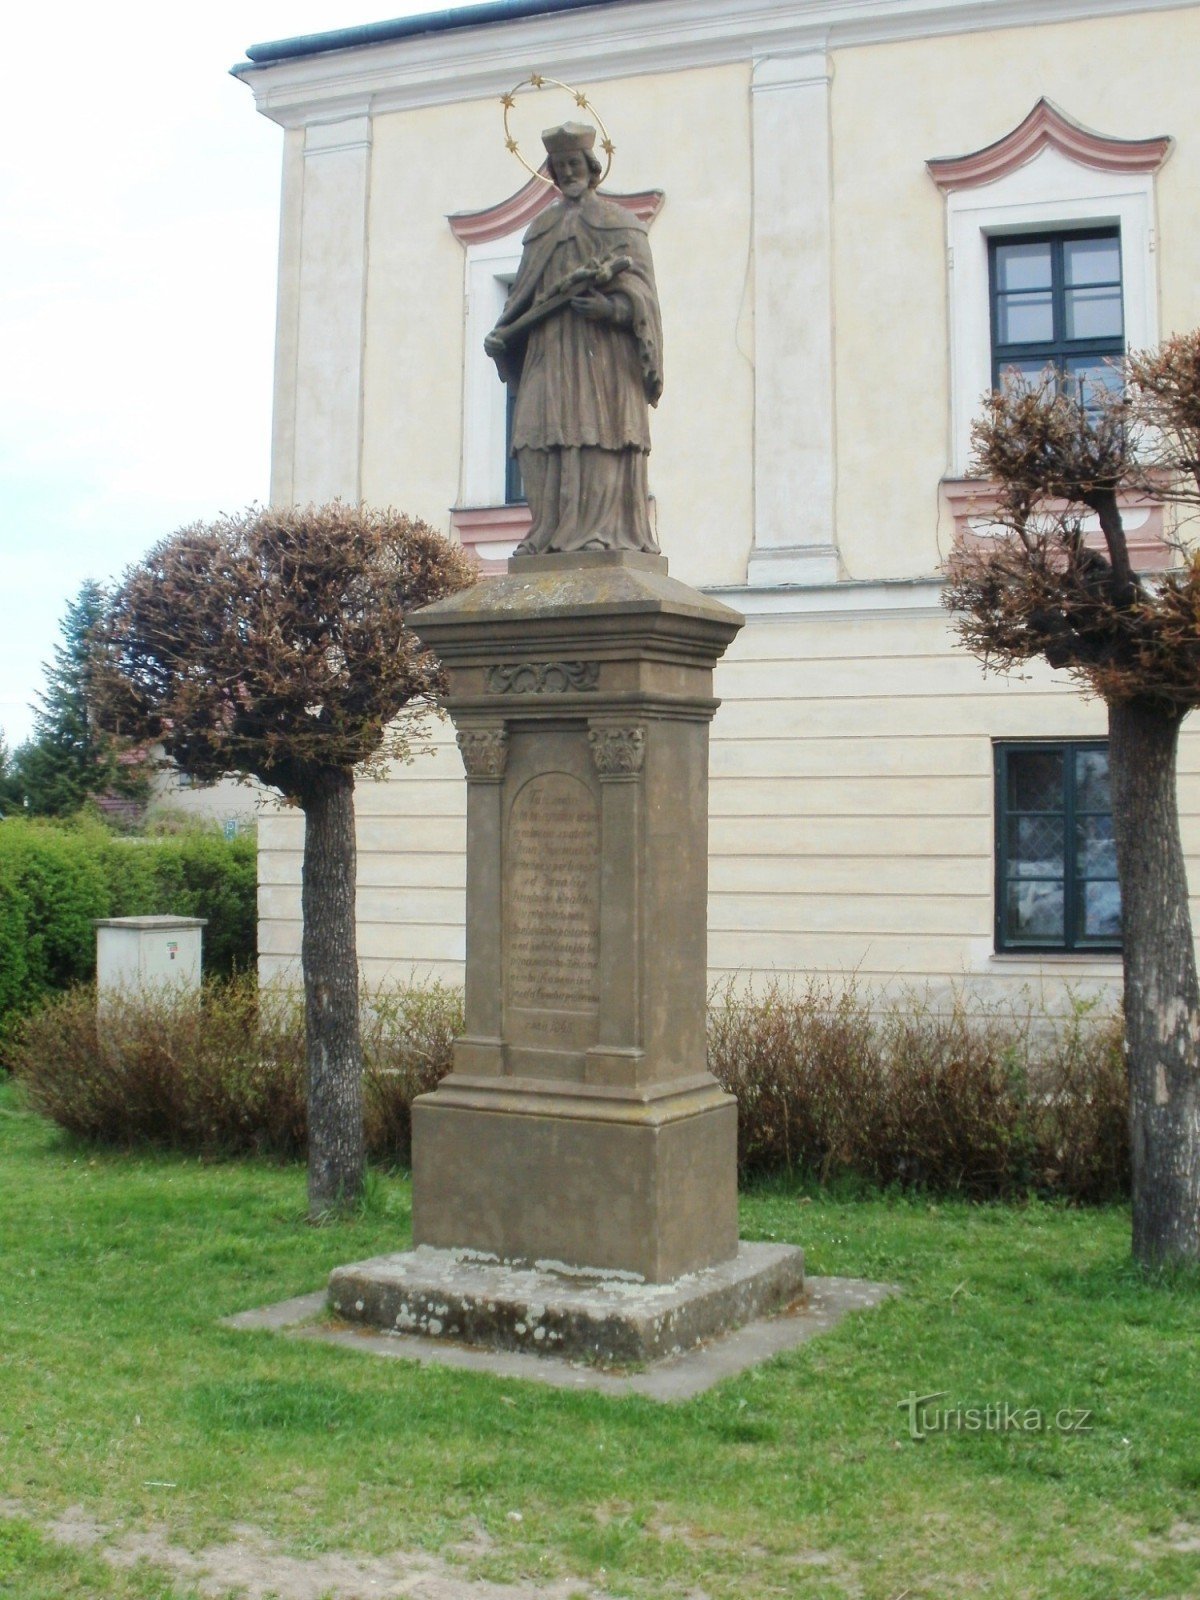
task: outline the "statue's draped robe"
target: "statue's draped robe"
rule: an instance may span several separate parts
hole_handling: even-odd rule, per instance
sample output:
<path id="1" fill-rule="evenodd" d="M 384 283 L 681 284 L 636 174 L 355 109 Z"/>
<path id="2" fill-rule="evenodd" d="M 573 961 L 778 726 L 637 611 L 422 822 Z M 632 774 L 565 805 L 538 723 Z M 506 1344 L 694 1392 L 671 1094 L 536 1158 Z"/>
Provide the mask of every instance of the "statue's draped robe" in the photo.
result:
<path id="1" fill-rule="evenodd" d="M 497 326 L 499 330 L 551 295 L 564 277 L 579 266 L 619 254 L 632 262 L 599 292 L 622 298 L 633 316 L 627 328 L 587 318 L 567 304 L 511 343 L 498 360 L 500 375 L 517 386 L 512 438 L 534 522 L 521 550 L 528 552 L 612 548 L 657 551 L 647 500 L 648 406 L 656 404 L 662 389 L 661 321 L 645 225 L 625 208 L 590 191 L 578 203 L 562 200 L 540 215 L 526 232 L 518 276 Z"/>

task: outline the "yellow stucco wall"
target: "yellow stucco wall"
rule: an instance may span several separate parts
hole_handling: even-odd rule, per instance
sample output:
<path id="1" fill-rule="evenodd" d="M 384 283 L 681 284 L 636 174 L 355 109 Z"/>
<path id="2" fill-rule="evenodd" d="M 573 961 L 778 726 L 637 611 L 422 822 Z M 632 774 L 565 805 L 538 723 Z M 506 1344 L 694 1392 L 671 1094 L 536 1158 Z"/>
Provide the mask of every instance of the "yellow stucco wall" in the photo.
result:
<path id="1" fill-rule="evenodd" d="M 1036 668 L 1020 683 L 984 679 L 976 662 L 953 646 L 941 616 L 884 602 L 863 610 L 753 619 L 720 669 L 712 750 L 710 954 L 714 975 L 749 969 L 856 973 L 872 986 L 967 978 L 982 988 L 1015 988 L 1044 977 L 1113 984 L 1120 964 L 1111 958 L 1020 959 L 992 954 L 993 739 L 1102 735 L 1104 714 L 1061 677 Z M 966 153 L 1005 136 L 1043 95 L 1099 133 L 1133 139 L 1169 133 L 1176 146 L 1156 181 L 1161 330 L 1200 324 L 1200 8 L 837 50 L 830 91 L 836 519 L 842 562 L 850 579 L 901 579 L 935 573 L 952 533 L 939 512 L 938 483 L 951 464 L 945 201 L 925 170 L 928 158 Z M 608 81 L 593 90 L 619 148 L 611 189 L 662 188 L 667 200 L 650 231 L 665 318 L 666 392 L 653 421 L 652 479 L 663 546 L 676 576 L 702 586 L 744 584 L 754 522 L 754 299 L 751 64 Z M 521 187 L 525 175 L 503 148 L 498 105 L 488 100 L 376 116 L 371 139 L 361 491 L 369 502 L 398 504 L 444 528 L 461 490 L 464 255 L 445 214 L 494 205 Z M 448 730 L 435 756 L 359 790 L 360 952 L 369 981 L 461 974 L 465 784 Z M 301 819 L 284 814 L 261 824 L 263 973 L 282 972 L 298 955 Z M 304 164 L 291 134 L 281 270 L 280 439 L 288 437 L 287 343 L 302 209 L 294 191 Z M 1183 741 L 1180 794 L 1193 885 L 1200 889 L 1200 732 L 1188 726 Z M 568 112 L 548 98 L 520 130 L 524 140 Z"/>
<path id="2" fill-rule="evenodd" d="M 1200 324 L 1200 210 L 1194 202 L 1200 175 L 1200 103 L 1193 89 L 1200 71 L 1200 10 L 1176 10 L 841 50 L 835 55 L 832 91 L 837 427 L 837 522 L 843 562 L 856 579 L 933 573 L 947 552 L 949 529 L 937 527 L 936 484 L 949 467 L 949 383 L 944 201 L 924 167 L 930 158 L 964 154 L 1002 139 L 1045 96 L 1072 118 L 1106 135 L 1130 140 L 1170 134 L 1177 143 L 1158 181 L 1162 328 L 1177 331 Z"/>
<path id="3" fill-rule="evenodd" d="M 750 145 L 749 66 L 737 66 L 607 82 L 595 97 L 619 145 L 609 188 L 620 193 L 662 188 L 667 200 L 650 233 L 664 317 L 665 395 L 653 418 L 652 491 L 656 499 L 660 538 L 671 550 L 674 572 L 690 583 L 744 579 L 752 515 L 753 374 L 747 335 L 750 258 Z M 459 494 L 462 429 L 464 250 L 447 225 L 447 214 L 492 206 L 523 186 L 527 176 L 504 147 L 499 107 L 491 100 L 378 116 L 372 134 L 362 495 L 370 502 L 397 504 L 444 528 Z M 536 160 L 539 125 L 568 116 L 571 104 L 550 94 L 522 99 L 519 134 Z"/>

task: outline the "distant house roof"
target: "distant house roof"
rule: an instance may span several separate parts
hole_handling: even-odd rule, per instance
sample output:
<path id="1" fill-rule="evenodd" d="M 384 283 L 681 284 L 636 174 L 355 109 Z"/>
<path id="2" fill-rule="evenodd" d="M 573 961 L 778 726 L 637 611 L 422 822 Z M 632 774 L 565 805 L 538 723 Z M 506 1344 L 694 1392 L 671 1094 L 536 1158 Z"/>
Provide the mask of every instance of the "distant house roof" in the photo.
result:
<path id="1" fill-rule="evenodd" d="M 481 4 L 453 7 L 442 11 L 251 45 L 246 52 L 249 63 L 259 65 L 408 38 L 544 15 L 621 4 L 624 0 L 485 0 Z"/>

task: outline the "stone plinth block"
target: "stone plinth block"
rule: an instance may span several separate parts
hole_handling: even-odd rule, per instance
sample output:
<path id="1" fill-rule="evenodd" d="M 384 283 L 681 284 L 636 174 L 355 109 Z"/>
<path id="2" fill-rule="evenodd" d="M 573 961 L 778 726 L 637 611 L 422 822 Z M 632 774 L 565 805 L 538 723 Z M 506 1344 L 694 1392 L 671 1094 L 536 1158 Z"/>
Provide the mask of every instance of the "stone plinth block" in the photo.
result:
<path id="1" fill-rule="evenodd" d="M 671 579 L 661 556 L 601 552 L 513 559 L 507 572 L 417 612 L 407 621 L 443 661 L 467 780 L 466 1024 L 449 1078 L 413 1107 L 414 1237 L 417 1244 L 489 1251 L 510 1262 L 549 1257 L 575 1266 L 626 1271 L 657 1283 L 731 1258 L 737 1248 L 734 1106 L 706 1069 L 708 725 L 715 711 L 712 668 L 743 622 L 737 613 Z"/>
<path id="2" fill-rule="evenodd" d="M 666 1282 L 704 1262 L 728 1260 L 737 1250 L 736 1107 L 706 1073 L 694 1085 L 634 1098 L 619 1092 L 521 1090 L 504 1081 L 471 1087 L 449 1081 L 443 1092 L 420 1098 L 413 1107 L 413 1238 L 450 1249 L 468 1238 L 474 1248 L 526 1264 L 542 1257 L 634 1274 L 652 1283 Z"/>
<path id="3" fill-rule="evenodd" d="M 330 1279 L 329 1303 L 341 1318 L 379 1328 L 496 1349 L 549 1354 L 619 1365 L 650 1362 L 681 1353 L 710 1338 L 794 1303 L 804 1291 L 804 1252 L 790 1245 L 742 1244 L 733 1258 L 664 1284 L 646 1284 L 619 1274 L 569 1273 L 560 1263 L 540 1262 L 526 1269 L 460 1252 L 423 1247 L 338 1268 Z"/>

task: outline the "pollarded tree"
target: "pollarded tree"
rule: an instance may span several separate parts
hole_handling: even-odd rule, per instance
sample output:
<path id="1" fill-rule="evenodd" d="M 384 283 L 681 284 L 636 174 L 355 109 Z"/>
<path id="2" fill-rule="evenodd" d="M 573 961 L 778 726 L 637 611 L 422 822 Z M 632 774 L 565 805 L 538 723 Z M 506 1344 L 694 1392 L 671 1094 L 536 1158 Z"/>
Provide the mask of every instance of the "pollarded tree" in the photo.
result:
<path id="1" fill-rule="evenodd" d="M 1008 386 L 988 396 L 974 430 L 975 470 L 999 488 L 996 536 L 963 541 L 950 558 L 946 599 L 961 640 L 992 670 L 1007 671 L 1038 656 L 1107 703 L 1113 826 L 1121 891 L 1126 1049 L 1130 1085 L 1134 1256 L 1144 1264 L 1200 1258 L 1200 999 L 1176 793 L 1176 748 L 1182 719 L 1200 702 L 1200 557 L 1186 542 L 1180 508 L 1200 506 L 1200 331 L 1126 360 L 1123 389 L 1104 398 L 1067 393 L 1049 372 L 1039 384 Z M 1130 489 L 1172 506 L 1176 563 L 1150 577 L 1133 570 L 1122 513 L 1122 492 Z M 1101 539 L 1087 537 L 1098 522 Z"/>
<path id="2" fill-rule="evenodd" d="M 103 726 L 161 745 L 180 770 L 203 782 L 231 774 L 255 777 L 304 810 L 302 963 L 306 1001 L 309 1137 L 309 1206 L 314 1216 L 350 1201 L 362 1190 L 364 1168 L 355 891 L 354 773 L 384 774 L 388 760 L 409 759 L 441 682 L 439 663 L 403 625 L 407 613 L 474 580 L 474 569 L 462 552 L 428 526 L 391 511 L 370 511 L 336 503 L 307 509 L 258 510 L 179 530 L 126 572 L 98 628 L 93 698 Z"/>

